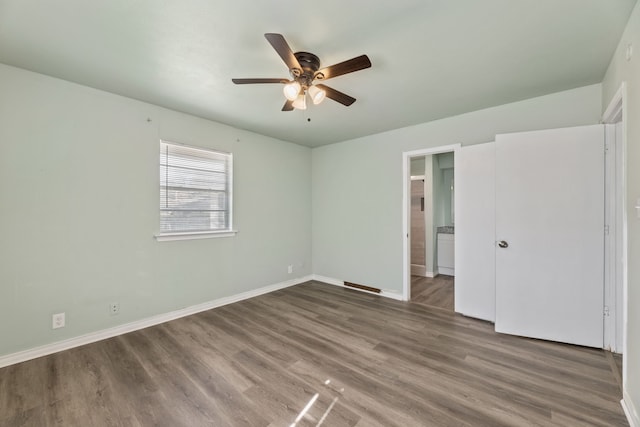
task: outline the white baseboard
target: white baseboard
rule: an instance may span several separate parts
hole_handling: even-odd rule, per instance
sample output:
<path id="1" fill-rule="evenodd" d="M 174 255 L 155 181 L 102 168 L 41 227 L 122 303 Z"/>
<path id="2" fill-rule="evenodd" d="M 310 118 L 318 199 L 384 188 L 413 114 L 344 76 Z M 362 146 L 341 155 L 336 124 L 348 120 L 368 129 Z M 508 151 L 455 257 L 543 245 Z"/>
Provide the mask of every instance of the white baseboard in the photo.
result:
<path id="1" fill-rule="evenodd" d="M 312 274 L 312 280 L 321 282 L 337 286 L 344 286 L 344 281 L 339 280 L 320 275 Z"/>
<path id="2" fill-rule="evenodd" d="M 429 271 L 427 271 L 426 266 L 422 265 L 418 265 L 412 264 L 411 263 L 410 270 L 411 275 L 415 275 L 423 277 L 432 278 L 434 278 L 437 274 L 437 272 Z"/>
<path id="3" fill-rule="evenodd" d="M 0 357 L 0 368 L 51 354 L 131 332 L 215 308 L 261 295 L 316 279 L 309 275 L 249 291 L 176 310 L 125 324 L 41 346 Z"/>
<path id="4" fill-rule="evenodd" d="M 623 395 L 623 399 L 621 400 L 621 404 L 630 425 L 630 427 L 640 427 L 640 417 L 638 412 L 634 405 L 634 404 L 629 395 L 624 390 Z"/>
<path id="5" fill-rule="evenodd" d="M 439 267 L 439 274 L 441 274 L 451 276 L 455 276 L 455 269 L 453 268 L 443 267 Z"/>
<path id="6" fill-rule="evenodd" d="M 402 301 L 404 300 L 402 294 L 393 291 L 389 291 L 381 290 L 381 293 L 377 293 L 368 291 L 363 289 L 349 287 L 348 289 L 350 289 L 374 295 L 377 295 L 397 300 Z M 337 286 L 344 287 L 344 281 L 319 275 L 314 274 L 311 276 L 312 280 L 328 284 Z"/>

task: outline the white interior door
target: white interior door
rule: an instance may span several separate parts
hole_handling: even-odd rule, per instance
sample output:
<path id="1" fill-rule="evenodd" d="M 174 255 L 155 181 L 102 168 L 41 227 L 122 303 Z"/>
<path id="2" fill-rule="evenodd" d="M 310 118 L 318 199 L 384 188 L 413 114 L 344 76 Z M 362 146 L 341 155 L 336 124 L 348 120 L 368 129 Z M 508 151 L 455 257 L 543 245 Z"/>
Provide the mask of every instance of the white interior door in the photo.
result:
<path id="1" fill-rule="evenodd" d="M 604 204 L 604 127 L 600 125 L 501 135 L 496 136 L 496 327 L 499 332 L 601 348 L 603 344 Z"/>
<path id="2" fill-rule="evenodd" d="M 455 178 L 456 182 L 455 203 L 455 237 L 456 241 L 455 250 L 456 269 L 455 284 L 455 311 L 464 315 L 494 322 L 495 319 L 495 142 L 461 147 L 455 155 Z"/>

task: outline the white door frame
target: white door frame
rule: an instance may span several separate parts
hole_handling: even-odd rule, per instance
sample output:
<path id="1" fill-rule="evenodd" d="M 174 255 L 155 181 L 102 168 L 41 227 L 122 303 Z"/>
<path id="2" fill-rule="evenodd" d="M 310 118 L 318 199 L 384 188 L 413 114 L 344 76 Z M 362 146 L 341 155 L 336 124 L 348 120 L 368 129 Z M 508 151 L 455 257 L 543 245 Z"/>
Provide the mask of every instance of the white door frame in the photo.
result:
<path id="1" fill-rule="evenodd" d="M 454 157 L 456 152 L 461 148 L 461 143 L 449 145 L 403 152 L 402 157 L 402 169 L 403 173 L 402 177 L 403 193 L 402 209 L 403 221 L 403 284 L 402 301 L 409 301 L 411 297 L 410 252 L 410 182 L 411 178 L 410 163 L 410 158 L 449 152 L 454 152 Z M 454 181 L 455 179 L 455 168 L 454 170 Z"/>
<path id="2" fill-rule="evenodd" d="M 604 348 L 616 352 L 626 354 L 627 328 L 627 264 L 628 260 L 627 249 L 626 181 L 626 155 L 627 149 L 626 110 L 627 106 L 626 83 L 623 82 L 609 104 L 602 117 L 602 123 L 607 124 L 621 123 L 622 130 L 621 135 L 616 135 L 616 131 L 609 128 L 607 146 L 608 152 L 607 165 L 610 169 L 607 173 L 608 181 L 605 191 L 609 193 L 606 206 L 607 222 L 610 231 L 605 246 L 605 303 L 610 315 L 604 317 Z M 626 384 L 626 364 L 623 357 L 623 384 Z M 617 263 L 621 257 L 621 264 Z"/>

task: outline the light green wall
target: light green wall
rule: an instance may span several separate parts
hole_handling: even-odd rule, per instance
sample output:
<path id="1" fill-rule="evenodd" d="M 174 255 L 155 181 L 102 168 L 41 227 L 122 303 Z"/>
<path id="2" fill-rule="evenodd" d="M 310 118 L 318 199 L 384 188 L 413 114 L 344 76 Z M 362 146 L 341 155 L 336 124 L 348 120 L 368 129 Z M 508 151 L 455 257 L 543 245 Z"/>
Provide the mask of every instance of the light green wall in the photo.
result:
<path id="1" fill-rule="evenodd" d="M 443 190 L 443 172 L 439 165 L 438 159 L 437 155 L 429 156 L 432 162 L 432 170 L 433 202 L 433 207 L 434 211 L 433 217 L 434 221 L 433 225 L 435 234 L 435 229 L 439 226 L 444 225 L 444 216 L 443 201 L 444 197 Z"/>
<path id="2" fill-rule="evenodd" d="M 292 279 L 311 274 L 311 150 L 306 148 L 60 80 L 0 65 L 0 356 Z M 234 223 L 239 232 L 236 237 L 159 243 L 153 237 L 159 226 L 158 138 L 232 152 L 234 156 Z M 51 330 L 51 314 L 65 311 L 67 327 Z M 121 314 L 109 317 L 108 303 L 120 302 Z M 294 274 L 287 274 L 288 264 L 294 264 Z"/>
<path id="3" fill-rule="evenodd" d="M 431 161 L 432 167 L 431 181 L 432 185 L 433 209 L 433 216 L 432 233 L 433 237 L 429 254 L 432 258 L 432 262 L 434 267 L 434 273 L 437 269 L 437 251 L 438 247 L 437 242 L 437 227 L 444 225 L 444 219 L 443 200 L 444 196 L 443 191 L 443 173 L 439 166 L 438 155 L 430 155 L 425 158 Z"/>
<path id="4" fill-rule="evenodd" d="M 451 199 L 452 197 L 451 184 L 454 174 L 454 155 L 451 151 L 450 153 L 441 153 L 433 156 L 437 161 L 434 165 L 434 173 L 438 173 L 439 177 L 434 179 L 434 184 L 437 180 L 439 186 L 438 197 L 435 202 L 435 208 L 437 212 L 437 216 L 438 220 L 435 224 L 436 227 L 441 226 L 449 226 L 453 225 L 451 213 Z"/>
<path id="5" fill-rule="evenodd" d="M 443 169 L 449 169 L 454 168 L 454 155 L 453 151 L 448 153 L 441 153 L 436 155 L 438 159 L 438 163 L 440 168 Z"/>
<path id="6" fill-rule="evenodd" d="M 600 120 L 601 85 L 594 85 L 400 129 L 314 149 L 312 153 L 313 174 L 312 182 L 313 230 L 312 236 L 313 270 L 315 274 L 372 286 L 398 293 L 402 292 L 402 259 L 403 247 L 402 224 L 402 155 L 404 151 L 461 143 L 465 145 L 492 141 L 495 135 L 500 133 L 592 124 Z"/>
<path id="7" fill-rule="evenodd" d="M 443 178 L 442 183 L 442 191 L 443 225 L 448 226 L 453 225 L 453 221 L 451 209 L 452 193 L 451 187 L 454 176 L 454 169 L 452 168 L 442 169 Z"/>
<path id="8" fill-rule="evenodd" d="M 425 237 L 426 273 L 434 273 L 436 269 L 435 246 L 435 237 L 436 239 L 434 224 L 434 194 L 432 178 L 433 172 L 433 168 L 432 155 L 423 156 L 424 162 L 425 186 Z"/>
<path id="9" fill-rule="evenodd" d="M 640 197 L 640 119 L 640 49 L 640 3 L 634 9 L 602 84 L 603 89 L 602 104 L 604 111 L 624 80 L 627 85 L 626 134 L 627 138 L 627 165 L 626 169 L 628 236 L 628 284 L 627 311 L 628 315 L 627 332 L 627 353 L 623 356 L 626 364 L 625 399 L 635 413 L 636 422 L 640 421 L 640 309 L 640 262 L 640 223 L 635 208 L 637 201 Z M 631 60 L 627 62 L 625 52 L 628 44 L 633 44 L 635 53 Z"/>

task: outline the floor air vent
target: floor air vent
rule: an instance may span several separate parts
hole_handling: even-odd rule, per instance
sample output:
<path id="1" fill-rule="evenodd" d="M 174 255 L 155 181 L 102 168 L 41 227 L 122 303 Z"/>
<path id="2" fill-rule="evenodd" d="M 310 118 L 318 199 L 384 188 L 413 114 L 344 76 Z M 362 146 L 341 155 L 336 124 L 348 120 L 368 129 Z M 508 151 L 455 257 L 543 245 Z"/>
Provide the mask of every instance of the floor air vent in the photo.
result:
<path id="1" fill-rule="evenodd" d="M 344 282 L 344 286 L 349 287 L 355 288 L 368 291 L 371 292 L 377 293 L 381 293 L 381 289 L 371 287 L 363 285 L 353 283 L 349 282 Z"/>

